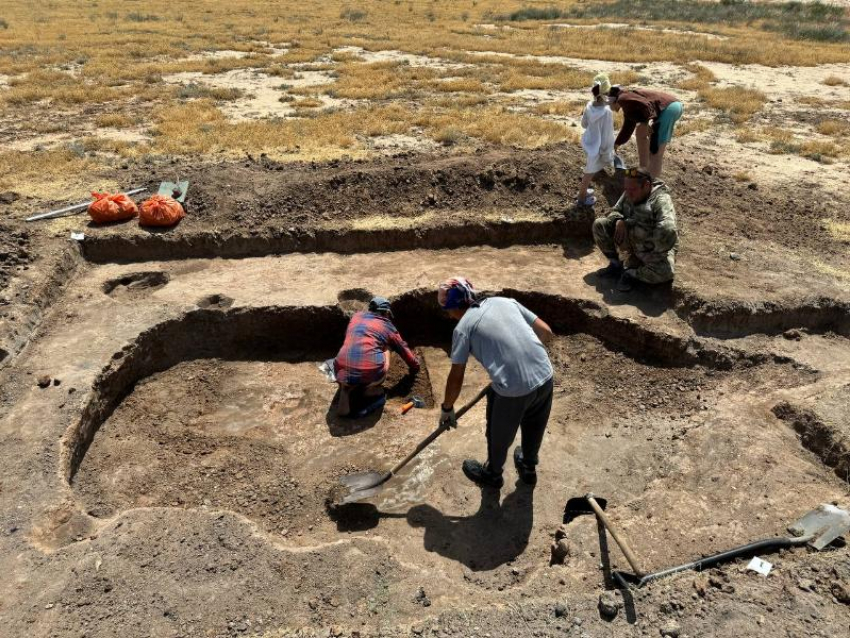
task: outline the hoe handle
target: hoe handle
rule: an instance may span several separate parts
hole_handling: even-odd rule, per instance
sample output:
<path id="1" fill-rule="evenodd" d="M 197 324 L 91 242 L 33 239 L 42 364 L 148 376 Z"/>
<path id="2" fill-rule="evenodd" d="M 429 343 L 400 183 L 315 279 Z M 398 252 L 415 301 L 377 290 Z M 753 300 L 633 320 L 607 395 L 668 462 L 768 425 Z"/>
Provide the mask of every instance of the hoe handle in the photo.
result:
<path id="1" fill-rule="evenodd" d="M 592 494 L 587 494 L 585 498 L 588 502 L 596 515 L 606 529 L 612 536 L 622 551 L 636 576 L 640 578 L 644 576 L 645 572 L 639 568 L 637 559 L 627 542 L 621 538 L 616 529 L 612 526 L 610 521 Z"/>
<path id="2" fill-rule="evenodd" d="M 414 458 L 444 432 L 449 428 L 440 426 L 419 443 L 415 449 L 405 458 L 396 465 L 390 472 L 390 476 L 394 475 L 410 462 Z M 456 412 L 456 418 L 460 418 L 483 398 L 491 386 L 486 385 L 475 397 Z"/>

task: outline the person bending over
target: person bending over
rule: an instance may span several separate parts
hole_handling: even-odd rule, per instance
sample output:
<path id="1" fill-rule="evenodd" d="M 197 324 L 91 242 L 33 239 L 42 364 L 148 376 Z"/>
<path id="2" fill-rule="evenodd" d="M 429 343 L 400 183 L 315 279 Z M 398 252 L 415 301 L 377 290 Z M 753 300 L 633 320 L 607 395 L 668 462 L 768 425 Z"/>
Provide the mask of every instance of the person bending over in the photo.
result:
<path id="1" fill-rule="evenodd" d="M 412 373 L 419 372 L 420 364 L 417 357 L 402 338 L 392 321 L 393 317 L 390 301 L 382 297 L 375 297 L 369 303 L 368 310 L 356 313 L 351 319 L 347 328 L 344 344 L 334 360 L 334 369 L 340 389 L 337 411 L 338 416 L 350 416 L 352 395 L 361 393 L 368 398 L 377 398 L 383 394 L 382 386 L 390 367 L 390 350 L 394 351 L 402 357 Z M 372 409 L 380 406 L 376 402 Z"/>
<path id="2" fill-rule="evenodd" d="M 482 487 L 502 488 L 502 474 L 508 451 L 519 429 L 521 433 L 521 445 L 514 450 L 514 462 L 520 479 L 528 485 L 536 485 L 538 457 L 550 413 L 553 393 L 553 369 L 544 345 L 554 334 L 546 323 L 515 300 L 501 297 L 481 299 L 470 282 L 462 276 L 442 282 L 438 291 L 438 302 L 442 309 L 458 323 L 453 332 L 451 351 L 451 367 L 441 408 L 440 425 L 444 427 L 457 427 L 454 405 L 461 391 L 467 362 L 471 353 L 489 373 L 491 383 L 487 395 L 486 423 L 487 459 L 485 463 L 470 459 L 463 461 L 462 469 L 467 478 Z"/>

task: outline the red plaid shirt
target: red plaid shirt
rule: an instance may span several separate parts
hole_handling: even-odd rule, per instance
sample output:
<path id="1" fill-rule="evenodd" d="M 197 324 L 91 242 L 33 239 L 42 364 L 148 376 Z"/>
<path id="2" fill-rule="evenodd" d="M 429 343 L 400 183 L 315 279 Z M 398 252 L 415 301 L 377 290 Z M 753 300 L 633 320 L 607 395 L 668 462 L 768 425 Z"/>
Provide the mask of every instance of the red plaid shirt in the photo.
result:
<path id="1" fill-rule="evenodd" d="M 411 369 L 419 369 L 419 364 L 416 356 L 403 339 L 390 319 L 382 315 L 365 311 L 357 312 L 351 319 L 346 332 L 345 341 L 334 362 L 337 381 L 346 385 L 368 385 L 379 380 L 385 375 L 388 361 L 385 353 L 389 348 L 398 353 Z"/>

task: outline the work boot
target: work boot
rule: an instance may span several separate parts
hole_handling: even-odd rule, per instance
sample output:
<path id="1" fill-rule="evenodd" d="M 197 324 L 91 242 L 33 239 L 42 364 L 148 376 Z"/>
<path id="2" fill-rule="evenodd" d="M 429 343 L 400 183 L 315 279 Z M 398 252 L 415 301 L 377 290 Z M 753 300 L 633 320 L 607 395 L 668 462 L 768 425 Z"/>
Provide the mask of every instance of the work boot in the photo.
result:
<path id="1" fill-rule="evenodd" d="M 605 278 L 615 278 L 620 277 L 624 269 L 622 261 L 611 259 L 606 267 L 598 270 L 596 273 L 597 276 Z"/>
<path id="2" fill-rule="evenodd" d="M 635 285 L 639 282 L 630 271 L 626 270 L 621 275 L 617 285 L 617 289 L 621 292 L 628 292 L 632 290 Z"/>
<path id="3" fill-rule="evenodd" d="M 468 479 L 482 487 L 490 487 L 499 489 L 503 486 L 504 482 L 501 474 L 496 474 L 491 472 L 486 464 L 482 464 L 476 460 L 468 459 L 463 462 L 462 467 L 463 472 Z"/>
<path id="4" fill-rule="evenodd" d="M 524 483 L 531 486 L 536 485 L 537 479 L 536 468 L 536 464 L 532 464 L 524 462 L 521 446 L 517 446 L 514 450 L 514 463 L 519 477 L 522 481 Z"/>

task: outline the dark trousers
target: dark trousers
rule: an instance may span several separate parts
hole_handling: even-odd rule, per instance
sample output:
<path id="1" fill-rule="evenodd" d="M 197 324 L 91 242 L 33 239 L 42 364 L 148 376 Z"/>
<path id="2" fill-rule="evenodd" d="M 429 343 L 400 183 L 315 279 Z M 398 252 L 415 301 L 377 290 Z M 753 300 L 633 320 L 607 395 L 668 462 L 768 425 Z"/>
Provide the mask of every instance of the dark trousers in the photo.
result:
<path id="1" fill-rule="evenodd" d="M 501 474 L 511 445 L 516 437 L 517 429 L 521 429 L 521 443 L 524 462 L 532 467 L 538 463 L 538 453 L 541 446 L 551 409 L 553 393 L 553 380 L 551 379 L 537 389 L 522 397 L 503 397 L 496 393 L 491 387 L 487 394 L 487 404 L 486 415 L 487 423 L 486 432 L 488 448 L 488 467 L 494 474 Z"/>

